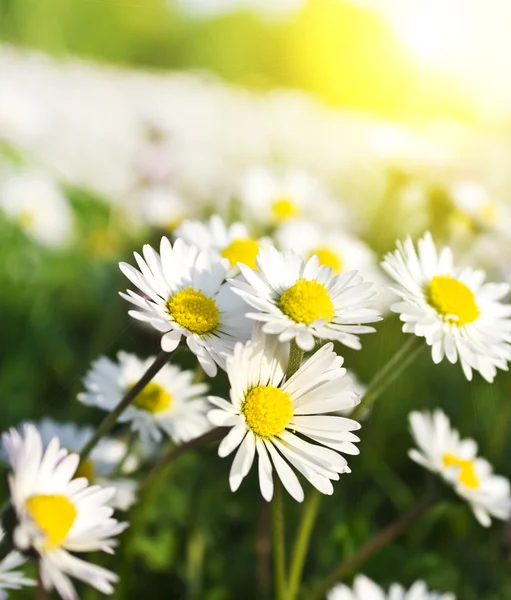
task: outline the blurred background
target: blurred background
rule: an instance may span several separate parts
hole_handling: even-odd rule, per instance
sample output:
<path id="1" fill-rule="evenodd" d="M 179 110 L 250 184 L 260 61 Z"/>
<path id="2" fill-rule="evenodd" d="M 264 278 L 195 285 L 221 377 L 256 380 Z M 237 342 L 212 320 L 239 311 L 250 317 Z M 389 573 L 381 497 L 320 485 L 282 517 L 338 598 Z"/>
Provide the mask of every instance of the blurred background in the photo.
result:
<path id="1" fill-rule="evenodd" d="M 116 262 L 132 259 L 132 251 L 173 232 L 183 220 L 219 213 L 229 220 L 242 217 L 253 232 L 279 236 L 280 224 L 258 222 L 246 208 L 255 170 L 275 178 L 291 173 L 302 174 L 303 218 L 342 233 L 366 252 L 366 265 L 381 291 L 377 301 L 387 317 L 358 353 L 340 349 L 363 386 L 404 340 L 398 323 L 387 311 L 389 300 L 377 262 L 401 238 L 431 230 L 438 241 L 452 244 L 460 263 L 487 269 L 490 280 L 509 281 L 511 273 L 511 4 L 506 0 L 74 0 L 0 0 L 0 429 L 49 416 L 57 421 L 96 424 L 102 414 L 75 401 L 89 363 L 102 353 L 112 357 L 121 348 L 145 356 L 158 352 L 158 337 L 130 320 L 118 292 L 126 287 Z M 227 490 L 229 461 L 220 461 L 211 447 L 184 456 L 171 467 L 115 558 L 93 557 L 122 575 L 115 598 L 196 599 L 268 598 L 268 550 L 262 535 L 269 519 L 252 476 L 235 496 Z M 502 372 L 492 386 L 477 378 L 468 384 L 457 365 L 434 365 L 425 351 L 406 375 L 390 386 L 367 420 L 362 434 L 361 455 L 351 460 L 353 474 L 341 480 L 333 497 L 324 499 L 306 570 L 306 587 L 318 581 L 340 560 L 426 493 L 427 476 L 406 457 L 411 443 L 406 417 L 411 409 L 443 407 L 463 436 L 473 436 L 497 471 L 511 478 L 511 377 Z M 425 579 L 432 588 L 455 592 L 460 600 L 508 600 L 511 596 L 511 530 L 499 523 L 487 531 L 478 526 L 466 505 L 440 506 L 406 534 L 369 561 L 362 570 L 383 585 Z M 291 500 L 286 504 L 291 532 L 300 511 Z M 88 600 L 99 597 L 88 588 L 79 595 Z M 221 391 L 225 383 L 220 375 L 211 385 Z M 6 479 L 2 476 L 0 491 L 6 497 Z"/>

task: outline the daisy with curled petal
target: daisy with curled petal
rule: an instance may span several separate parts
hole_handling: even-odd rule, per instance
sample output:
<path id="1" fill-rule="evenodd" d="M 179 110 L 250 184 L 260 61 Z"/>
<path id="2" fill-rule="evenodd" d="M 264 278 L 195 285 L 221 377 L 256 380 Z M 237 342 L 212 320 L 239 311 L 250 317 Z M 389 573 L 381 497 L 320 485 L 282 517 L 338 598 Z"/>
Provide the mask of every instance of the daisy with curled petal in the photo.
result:
<path id="1" fill-rule="evenodd" d="M 413 437 L 419 448 L 408 451 L 410 458 L 427 469 L 440 475 L 454 490 L 462 498 L 469 503 L 476 518 L 484 527 L 491 524 L 491 516 L 498 519 L 507 520 L 511 517 L 511 486 L 506 478 L 493 474 L 492 466 L 485 460 L 477 456 L 477 443 L 470 438 L 460 439 L 458 431 L 452 429 L 448 418 L 440 409 L 432 413 L 426 412 L 412 412 L 409 418 Z"/>
<path id="2" fill-rule="evenodd" d="M 173 246 L 167 238 L 162 237 L 159 254 L 147 244 L 143 249 L 143 257 L 134 253 L 140 271 L 126 263 L 120 263 L 120 269 L 143 294 L 128 291 L 119 295 L 134 305 L 137 309 L 129 311 L 130 316 L 149 324 L 162 333 L 161 346 L 164 351 L 172 352 L 178 345 L 184 335 L 189 348 L 197 357 L 207 376 L 216 376 L 217 365 L 224 369 L 226 355 L 230 353 L 237 341 L 244 341 L 249 338 L 251 327 L 244 315 L 246 306 L 231 292 L 229 285 L 224 282 L 228 267 L 228 260 L 215 261 L 212 255 L 178 239 Z"/>
<path id="3" fill-rule="evenodd" d="M 237 222 L 228 226 L 219 215 L 213 215 L 206 223 L 196 220 L 186 220 L 176 231 L 176 235 L 188 243 L 196 245 L 202 250 L 208 250 L 216 256 L 228 259 L 231 267 L 236 268 L 239 262 L 254 268 L 256 267 L 256 258 L 260 248 L 268 244 L 268 239 L 256 239 L 250 236 L 247 228 L 243 223 Z"/>
<path id="4" fill-rule="evenodd" d="M 139 459 L 133 454 L 127 455 L 128 448 L 126 442 L 105 435 L 92 450 L 90 457 L 81 462 L 74 477 L 86 477 L 90 484 L 96 483 L 103 486 L 115 488 L 115 493 L 108 503 L 115 509 L 126 510 L 135 502 L 137 482 L 133 480 L 120 478 L 111 479 L 109 478 L 122 461 L 124 465 L 136 468 Z M 62 446 L 72 452 L 78 453 L 86 446 L 96 430 L 91 426 L 81 426 L 74 423 L 60 423 L 46 417 L 37 423 L 23 423 L 17 427 L 18 432 L 22 432 L 24 426 L 30 424 L 36 427 L 40 435 L 43 446 L 47 446 L 54 437 L 58 437 Z M 0 452 L 0 459 L 7 458 L 4 452 Z"/>
<path id="5" fill-rule="evenodd" d="M 355 578 L 352 590 L 344 584 L 338 584 L 327 594 L 327 600 L 456 600 L 454 594 L 448 593 L 430 592 L 423 581 L 418 581 L 413 584 L 411 588 L 407 591 L 399 584 L 393 584 L 390 588 L 388 594 L 379 586 L 371 580 L 363 575 L 359 575 Z"/>
<path id="6" fill-rule="evenodd" d="M 467 380 L 472 380 L 472 370 L 479 371 L 483 378 L 490 382 L 494 379 L 498 368 L 507 370 L 507 361 L 511 360 L 511 305 L 499 302 L 509 291 L 509 284 L 484 283 L 485 275 L 483 271 L 455 267 L 451 250 L 446 246 L 438 253 L 430 233 L 418 241 L 418 253 L 409 237 L 403 244 L 398 242 L 398 248 L 395 252 L 387 254 L 382 264 L 383 268 L 398 284 L 393 290 L 403 299 L 390 308 L 399 314 L 404 323 L 403 331 L 425 338 L 427 344 L 432 347 L 432 358 L 435 363 L 441 362 L 445 355 L 453 365 L 459 359 Z"/>
<path id="7" fill-rule="evenodd" d="M 39 561 L 39 570 L 44 588 L 48 590 L 55 588 L 64 600 L 77 600 L 78 596 L 70 580 L 70 576 L 86 582 L 105 594 L 113 593 L 113 585 L 118 579 L 114 573 L 78 558 L 74 553 L 102 550 L 111 554 L 116 543 L 115 537 L 127 527 L 127 523 L 120 523 L 112 517 L 113 509 L 106 505 L 116 490 L 97 486 L 89 486 L 86 477 L 73 479 L 79 463 L 79 456 L 61 448 L 58 438 L 54 438 L 44 450 L 40 435 L 34 426 L 26 425 L 21 436 L 14 428 L 3 435 L 3 443 L 13 470 L 9 477 L 10 501 L 17 521 L 12 534 L 14 546 L 22 552 L 36 551 Z"/>
<path id="8" fill-rule="evenodd" d="M 333 494 L 332 480 L 338 480 L 340 473 L 350 472 L 346 460 L 337 451 L 349 454 L 359 454 L 354 442 L 360 441 L 352 432 L 360 428 L 359 423 L 347 418 L 327 414 L 355 405 L 358 400 L 342 367 L 343 359 L 334 353 L 332 344 L 326 344 L 304 363 L 292 377 L 286 380 L 285 371 L 287 366 L 288 348 L 278 342 L 277 336 L 265 336 L 257 326 L 251 341 L 237 344 L 233 355 L 227 359 L 227 372 L 230 384 L 230 402 L 212 395 L 208 399 L 217 407 L 207 414 L 214 425 L 232 427 L 219 446 L 219 455 L 224 458 L 238 448 L 231 470 L 229 479 L 231 490 L 236 491 L 250 470 L 256 451 L 258 456 L 259 483 L 262 495 L 268 502 L 273 496 L 273 467 L 289 494 L 300 503 L 304 496 L 303 489 L 289 463 L 323 494 Z"/>
<path id="9" fill-rule="evenodd" d="M 354 349 L 359 349 L 361 345 L 357 334 L 370 333 L 375 329 L 362 324 L 381 320 L 378 311 L 367 307 L 374 294 L 371 290 L 372 284 L 364 281 L 355 271 L 333 275 L 331 268 L 320 266 L 318 257 L 314 255 L 306 262 L 293 252 L 280 253 L 273 246 L 260 251 L 257 260 L 258 271 L 240 264 L 242 277 L 230 280 L 234 292 L 258 311 L 246 313 L 248 318 L 264 323 L 263 332 L 278 335 L 280 343 L 295 339 L 298 346 L 307 352 L 313 349 L 316 338 L 338 341 Z"/>
<path id="10" fill-rule="evenodd" d="M 0 600 L 5 600 L 8 596 L 5 590 L 12 589 L 16 590 L 20 589 L 24 586 L 32 586 L 36 585 L 36 581 L 25 577 L 21 571 L 15 570 L 26 562 L 26 560 L 19 552 L 13 551 L 8 554 L 5 558 L 0 561 Z M 0 541 L 4 538 L 4 532 L 0 527 Z"/>
<path id="11" fill-rule="evenodd" d="M 119 422 L 129 422 L 133 431 L 138 432 L 144 443 L 162 441 L 162 431 L 176 443 L 186 442 L 205 433 L 210 427 L 206 414 L 208 406 L 205 396 L 209 386 L 202 383 L 193 383 L 194 372 L 180 370 L 177 366 L 166 364 L 119 417 Z M 137 383 L 147 369 L 154 361 L 154 356 L 144 360 L 125 352 L 118 352 L 117 363 L 104 356 L 96 360 L 85 376 L 84 383 L 86 390 L 78 395 L 78 399 L 86 405 L 95 406 L 109 412 L 115 408 L 129 389 Z"/>

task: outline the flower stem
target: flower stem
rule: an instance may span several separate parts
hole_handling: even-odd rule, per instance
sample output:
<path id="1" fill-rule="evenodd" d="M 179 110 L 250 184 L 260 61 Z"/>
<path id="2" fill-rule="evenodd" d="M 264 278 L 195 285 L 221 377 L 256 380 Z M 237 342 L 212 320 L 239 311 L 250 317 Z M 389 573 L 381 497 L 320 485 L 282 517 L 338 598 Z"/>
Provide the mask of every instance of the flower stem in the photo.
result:
<path id="1" fill-rule="evenodd" d="M 289 380 L 296 372 L 300 368 L 304 353 L 304 351 L 297 345 L 294 339 L 290 343 L 290 348 L 288 366 L 286 375 L 286 379 Z"/>
<path id="2" fill-rule="evenodd" d="M 349 418 L 357 418 L 365 410 L 371 407 L 375 401 L 394 379 L 403 372 L 406 368 L 418 355 L 425 345 L 425 340 L 414 335 L 407 341 L 401 347 L 373 378 L 370 383 L 359 405 L 355 407 Z"/>
<path id="3" fill-rule="evenodd" d="M 316 519 L 320 502 L 321 495 L 319 491 L 313 488 L 304 506 L 298 532 L 293 549 L 288 588 L 287 596 L 287 600 L 294 600 L 298 592 L 300 586 L 304 564 L 309 546 L 310 539 Z"/>
<path id="4" fill-rule="evenodd" d="M 225 428 L 215 428 L 200 436 L 177 446 L 172 447 L 157 460 L 141 483 L 141 488 L 150 487 L 168 465 L 176 459 L 182 454 L 188 450 L 205 444 L 211 442 L 219 440 L 225 435 Z"/>
<path id="5" fill-rule="evenodd" d="M 276 482 L 274 496 L 272 502 L 273 524 L 273 553 L 275 577 L 275 596 L 276 600 L 285 600 L 286 586 L 285 559 L 284 519 L 282 504 L 282 486 L 280 481 L 277 477 Z"/>
<path id="6" fill-rule="evenodd" d="M 104 435 L 110 431 L 116 423 L 118 418 L 130 404 L 154 377 L 167 363 L 171 353 L 161 351 L 155 360 L 150 366 L 138 382 L 131 388 L 127 392 L 118 404 L 103 420 L 100 424 L 94 435 L 82 450 L 80 456 L 82 461 L 86 459 L 99 441 Z"/>
<path id="7" fill-rule="evenodd" d="M 321 600 L 329 589 L 336 583 L 382 548 L 391 542 L 411 525 L 420 518 L 439 501 L 439 495 L 434 494 L 424 498 L 415 504 L 411 509 L 378 533 L 365 544 L 358 549 L 352 556 L 332 570 L 331 572 L 308 598 L 311 600 Z"/>

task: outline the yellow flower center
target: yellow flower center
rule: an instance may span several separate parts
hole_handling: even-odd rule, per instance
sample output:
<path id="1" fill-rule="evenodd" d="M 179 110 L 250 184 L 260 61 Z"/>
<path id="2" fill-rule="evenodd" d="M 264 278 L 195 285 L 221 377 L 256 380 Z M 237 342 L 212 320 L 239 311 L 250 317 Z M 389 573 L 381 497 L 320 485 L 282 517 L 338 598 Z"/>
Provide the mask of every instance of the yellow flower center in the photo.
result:
<path id="1" fill-rule="evenodd" d="M 272 210 L 274 218 L 277 223 L 281 223 L 285 221 L 298 216 L 300 212 L 299 207 L 294 203 L 292 199 L 288 197 L 280 197 L 275 199 L 272 205 Z"/>
<path id="2" fill-rule="evenodd" d="M 77 515 L 77 510 L 67 497 L 60 495 L 35 495 L 28 498 L 25 503 L 25 507 L 29 516 L 38 527 L 46 536 L 45 546 L 49 548 L 55 548 L 61 545 L 71 529 Z"/>
<path id="3" fill-rule="evenodd" d="M 309 281 L 301 277 L 296 283 L 284 292 L 281 296 L 279 301 L 279 305 L 283 313 L 292 319 L 297 322 L 304 323 L 308 325 L 319 319 L 324 319 L 329 322 L 333 319 L 335 312 L 335 308 L 328 291 L 325 285 L 314 279 Z"/>
<path id="4" fill-rule="evenodd" d="M 18 220 L 21 226 L 25 228 L 29 228 L 33 225 L 35 221 L 35 217 L 33 213 L 32 212 L 28 210 L 23 210 L 18 216 Z"/>
<path id="5" fill-rule="evenodd" d="M 75 474 L 74 478 L 84 477 L 88 480 L 89 484 L 92 484 L 95 478 L 95 470 L 94 463 L 90 459 L 86 459 L 80 462 Z"/>
<path id="6" fill-rule="evenodd" d="M 450 453 L 448 453 L 443 456 L 443 462 L 445 467 L 452 467 L 454 466 L 459 468 L 459 481 L 467 487 L 473 489 L 478 488 L 480 484 L 475 472 L 474 461 L 470 460 L 461 459 Z"/>
<path id="7" fill-rule="evenodd" d="M 242 263 L 252 268 L 257 269 L 256 262 L 256 258 L 260 248 L 260 245 L 255 240 L 249 239 L 237 239 L 230 243 L 222 252 L 222 257 L 227 258 L 232 266 L 236 266 L 238 263 Z"/>
<path id="8" fill-rule="evenodd" d="M 156 383 L 150 381 L 146 386 L 136 397 L 133 402 L 133 405 L 138 408 L 154 414 L 167 410 L 172 405 L 172 396 L 163 387 Z"/>
<path id="9" fill-rule="evenodd" d="M 168 300 L 167 305 L 169 313 L 180 326 L 194 333 L 201 335 L 212 332 L 217 326 L 219 321 L 219 310 L 214 299 L 203 294 L 201 290 L 195 290 L 191 286 L 178 292 Z"/>
<path id="10" fill-rule="evenodd" d="M 480 316 L 480 312 L 477 306 L 473 292 L 463 283 L 449 276 L 434 276 L 430 282 L 427 294 L 429 304 L 442 316 L 448 321 L 461 326 L 474 321 Z"/>
<path id="11" fill-rule="evenodd" d="M 334 273 L 340 273 L 343 269 L 343 262 L 341 257 L 334 251 L 327 247 L 318 247 L 311 252 L 310 256 L 316 255 L 318 256 L 320 265 L 332 268 Z"/>
<path id="12" fill-rule="evenodd" d="M 245 417 L 247 424 L 256 435 L 263 437 L 272 437 L 282 432 L 289 423 L 293 415 L 293 410 L 292 401 L 289 393 L 284 392 L 280 389 L 273 386 L 257 386 L 250 391 L 246 396 L 241 410 Z"/>

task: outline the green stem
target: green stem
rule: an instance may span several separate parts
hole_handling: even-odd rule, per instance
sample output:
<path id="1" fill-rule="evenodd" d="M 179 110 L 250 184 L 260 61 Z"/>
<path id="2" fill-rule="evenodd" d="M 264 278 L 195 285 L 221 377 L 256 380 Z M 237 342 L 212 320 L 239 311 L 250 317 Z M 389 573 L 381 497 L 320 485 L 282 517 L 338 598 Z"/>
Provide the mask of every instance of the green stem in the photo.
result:
<path id="1" fill-rule="evenodd" d="M 413 362 L 425 345 L 424 339 L 414 335 L 407 341 L 401 347 L 374 377 L 371 381 L 359 405 L 357 405 L 349 417 L 354 418 L 360 417 L 361 413 L 372 406 L 375 401 L 394 379 L 404 371 L 408 365 Z"/>
<path id="2" fill-rule="evenodd" d="M 304 506 L 298 531 L 293 550 L 288 587 L 287 600 L 294 600 L 298 592 L 300 586 L 304 564 L 309 546 L 310 539 L 316 519 L 320 502 L 321 493 L 313 488 Z"/>
<path id="3" fill-rule="evenodd" d="M 188 450 L 205 444 L 211 442 L 219 440 L 225 435 L 225 428 L 215 428 L 200 436 L 180 445 L 172 447 L 157 460 L 141 483 L 140 488 L 151 487 L 168 465 L 176 459 L 182 454 Z"/>
<path id="4" fill-rule="evenodd" d="M 439 501 L 439 496 L 434 494 L 422 499 L 417 503 L 408 511 L 395 521 L 379 532 L 365 544 L 358 549 L 352 556 L 345 561 L 340 563 L 322 582 L 310 596 L 308 596 L 308 600 L 321 600 L 332 586 L 344 578 L 348 574 L 382 548 L 386 546 L 407 529 L 411 525 L 420 518 Z"/>
<path id="5" fill-rule="evenodd" d="M 275 576 L 275 596 L 276 600 L 285 600 L 286 586 L 285 559 L 284 521 L 282 502 L 282 485 L 278 477 L 276 480 L 274 495 L 272 502 L 273 524 L 273 553 Z"/>
<path id="6" fill-rule="evenodd" d="M 286 375 L 286 379 L 289 380 L 296 372 L 300 368 L 304 353 L 302 349 L 298 347 L 294 338 L 290 343 L 290 350 L 289 355 L 288 366 Z"/>
<path id="7" fill-rule="evenodd" d="M 102 437 L 112 429 L 116 423 L 118 418 L 137 396 L 163 367 L 167 364 L 170 354 L 166 352 L 162 351 L 160 353 L 138 382 L 131 388 L 127 392 L 115 408 L 103 419 L 91 440 L 86 445 L 81 451 L 80 456 L 82 461 L 86 459 Z"/>

